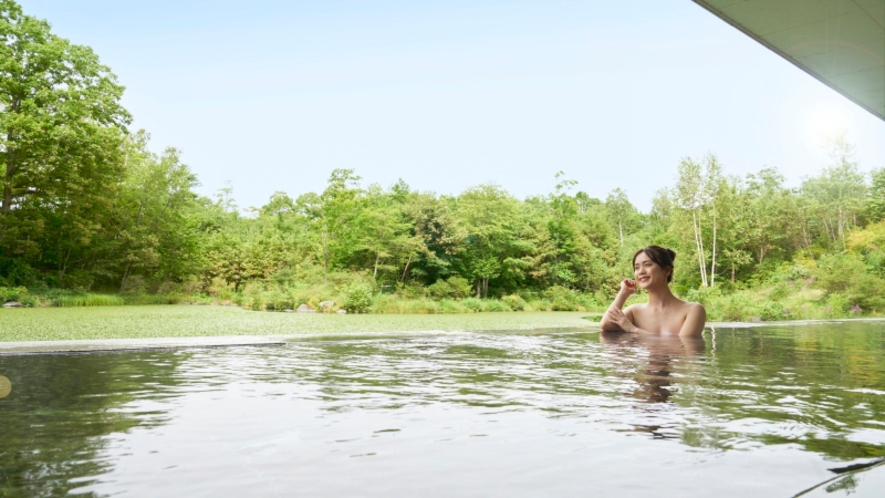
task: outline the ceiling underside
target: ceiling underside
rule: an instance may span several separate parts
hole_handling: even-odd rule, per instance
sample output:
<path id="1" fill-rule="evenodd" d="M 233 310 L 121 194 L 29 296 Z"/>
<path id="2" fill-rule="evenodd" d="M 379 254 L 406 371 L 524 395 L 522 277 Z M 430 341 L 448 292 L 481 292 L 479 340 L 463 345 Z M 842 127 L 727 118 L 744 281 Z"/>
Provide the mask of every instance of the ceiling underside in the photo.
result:
<path id="1" fill-rule="evenodd" d="M 885 0 L 693 0 L 700 5 L 880 118 L 885 120 Z"/>

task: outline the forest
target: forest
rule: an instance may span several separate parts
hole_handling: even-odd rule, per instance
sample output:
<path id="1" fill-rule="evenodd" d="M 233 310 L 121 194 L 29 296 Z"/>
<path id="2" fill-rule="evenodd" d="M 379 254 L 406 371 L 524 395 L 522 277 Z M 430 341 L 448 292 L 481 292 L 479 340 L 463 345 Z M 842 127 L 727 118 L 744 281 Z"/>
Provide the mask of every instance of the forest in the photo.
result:
<path id="1" fill-rule="evenodd" d="M 455 196 L 416 191 L 404 180 L 385 187 L 359 177 L 359 167 L 333 169 L 324 190 L 293 197 L 279 190 L 260 208 L 237 207 L 231 188 L 208 197 L 197 194 L 198 180 L 173 147 L 155 153 L 148 132 L 130 130 L 131 116 L 121 103 L 124 87 L 91 49 L 54 35 L 47 22 L 25 15 L 15 1 L 0 0 L 0 301 L 16 300 L 27 306 L 144 303 L 232 303 L 254 310 L 284 310 L 306 304 L 317 310 L 388 313 L 424 313 L 525 310 L 599 310 L 607 306 L 621 279 L 632 276 L 631 257 L 637 249 L 655 243 L 677 251 L 674 290 L 683 298 L 707 304 L 711 320 L 770 320 L 877 315 L 885 310 L 885 169 L 864 173 L 847 138 L 838 137 L 829 144 L 831 164 L 792 189 L 775 167 L 741 177 L 730 174 L 714 153 L 673 163 L 673 182 L 658 192 L 648 213 L 639 211 L 621 188 L 600 199 L 591 197 L 563 172 L 550 171 L 558 183 L 549 194 L 519 200 L 495 184 L 476 185 Z"/>

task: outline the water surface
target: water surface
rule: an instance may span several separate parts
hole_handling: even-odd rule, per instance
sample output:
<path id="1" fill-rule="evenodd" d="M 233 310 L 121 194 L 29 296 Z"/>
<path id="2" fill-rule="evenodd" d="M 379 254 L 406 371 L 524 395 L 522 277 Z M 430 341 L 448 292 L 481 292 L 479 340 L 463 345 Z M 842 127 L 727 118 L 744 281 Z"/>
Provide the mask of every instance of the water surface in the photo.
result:
<path id="1" fill-rule="evenodd" d="M 472 333 L 421 337 L 303 341 L 277 347 L 77 354 L 0 356 L 0 373 L 11 380 L 12 392 L 0 401 L 0 496 L 56 496 L 68 493 L 90 496 L 441 496 L 791 496 L 831 479 L 808 495 L 878 496 L 885 468 L 839 474 L 832 471 L 885 458 L 885 335 L 881 323 L 831 324 L 718 330 L 695 342 L 676 338 L 644 339 L 588 333 Z"/>

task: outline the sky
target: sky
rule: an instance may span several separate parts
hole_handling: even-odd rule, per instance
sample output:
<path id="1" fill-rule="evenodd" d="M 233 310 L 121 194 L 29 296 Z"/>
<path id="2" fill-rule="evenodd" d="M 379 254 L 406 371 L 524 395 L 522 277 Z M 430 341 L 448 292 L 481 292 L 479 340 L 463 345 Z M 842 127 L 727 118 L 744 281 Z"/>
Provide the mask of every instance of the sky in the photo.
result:
<path id="1" fill-rule="evenodd" d="M 202 183 L 197 192 L 208 196 L 229 185 L 240 208 L 261 207 L 276 190 L 293 196 L 323 190 L 332 169 L 353 168 L 365 184 L 391 185 L 401 178 L 413 189 L 455 195 L 481 183 L 495 183 L 519 198 L 552 193 L 558 170 L 579 183 L 576 188 L 603 200 L 612 189 L 623 188 L 636 206 L 647 212 L 658 188 L 673 185 L 680 159 L 715 153 L 729 174 L 741 175 L 776 166 L 794 187 L 832 163 L 825 146 L 831 135 L 845 132 L 863 171 L 885 166 L 885 123 L 688 0 L 566 1 L 461 0 L 437 1 L 203 1 L 19 0 L 26 14 L 48 20 L 57 35 L 92 48 L 127 88 L 122 103 L 135 116 L 131 128 L 148 130 L 154 151 L 175 146 Z"/>

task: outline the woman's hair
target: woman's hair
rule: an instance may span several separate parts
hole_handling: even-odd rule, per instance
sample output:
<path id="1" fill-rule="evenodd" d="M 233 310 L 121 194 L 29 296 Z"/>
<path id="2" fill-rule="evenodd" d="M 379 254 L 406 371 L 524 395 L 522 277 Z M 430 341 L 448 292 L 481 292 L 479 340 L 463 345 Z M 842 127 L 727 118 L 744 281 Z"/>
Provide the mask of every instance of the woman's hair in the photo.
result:
<path id="1" fill-rule="evenodd" d="M 635 265 L 635 259 L 640 253 L 644 253 L 648 258 L 663 269 L 670 268 L 670 272 L 667 276 L 667 283 L 671 282 L 674 271 L 673 261 L 675 260 L 676 254 L 672 249 L 652 245 L 639 250 L 633 255 L 633 262 Z"/>

